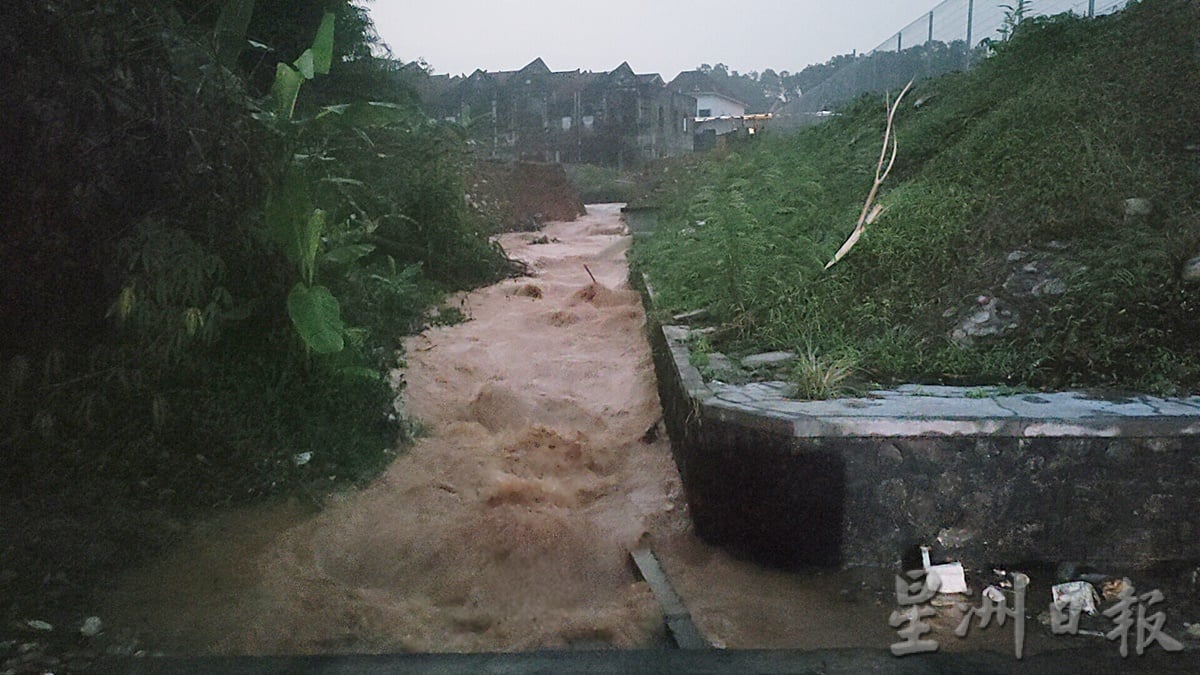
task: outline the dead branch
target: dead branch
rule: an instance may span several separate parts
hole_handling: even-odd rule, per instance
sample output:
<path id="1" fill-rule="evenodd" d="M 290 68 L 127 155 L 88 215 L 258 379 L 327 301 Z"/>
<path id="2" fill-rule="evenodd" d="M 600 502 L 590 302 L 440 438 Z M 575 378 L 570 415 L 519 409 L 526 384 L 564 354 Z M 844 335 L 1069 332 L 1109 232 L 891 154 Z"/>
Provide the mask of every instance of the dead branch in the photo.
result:
<path id="1" fill-rule="evenodd" d="M 881 205 L 872 205 L 880 187 L 892 170 L 897 154 L 898 147 L 896 137 L 893 133 L 894 118 L 901 101 L 913 84 L 911 80 L 900 93 L 895 101 L 889 106 L 884 139 L 873 185 L 867 197 L 855 228 L 850 236 L 824 268 L 829 269 L 847 254 L 859 240 L 865 231 L 867 225 L 872 224 L 885 208 Z M 890 158 L 888 154 L 890 144 Z"/>

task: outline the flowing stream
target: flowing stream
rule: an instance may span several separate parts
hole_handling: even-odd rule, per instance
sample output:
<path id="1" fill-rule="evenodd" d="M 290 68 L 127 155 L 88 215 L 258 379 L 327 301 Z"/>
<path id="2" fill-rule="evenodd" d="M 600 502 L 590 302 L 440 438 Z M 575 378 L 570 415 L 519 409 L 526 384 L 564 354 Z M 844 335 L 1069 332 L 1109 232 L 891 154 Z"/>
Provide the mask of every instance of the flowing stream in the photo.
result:
<path id="1" fill-rule="evenodd" d="M 574 223 L 550 223 L 542 232 L 505 234 L 504 248 L 530 265 L 533 276 L 498 283 L 458 299 L 468 322 L 430 329 L 407 342 L 405 409 L 424 423 L 429 431 L 369 487 L 332 496 L 319 512 L 293 504 L 236 509 L 197 526 L 187 541 L 152 564 L 130 572 L 105 594 L 101 610 L 106 624 L 134 633 L 151 650 L 180 654 L 297 654 L 353 652 L 528 650 L 578 646 L 632 648 L 662 644 L 662 617 L 648 586 L 634 578 L 625 554 L 639 541 L 651 543 L 703 634 L 717 646 L 752 648 L 885 647 L 898 638 L 888 626 L 890 578 L 862 578 L 847 572 L 792 574 L 762 569 L 702 543 L 691 534 L 682 490 L 664 433 L 649 443 L 643 437 L 661 414 L 639 295 L 628 287 L 625 253 L 630 244 L 615 205 L 599 205 Z"/>

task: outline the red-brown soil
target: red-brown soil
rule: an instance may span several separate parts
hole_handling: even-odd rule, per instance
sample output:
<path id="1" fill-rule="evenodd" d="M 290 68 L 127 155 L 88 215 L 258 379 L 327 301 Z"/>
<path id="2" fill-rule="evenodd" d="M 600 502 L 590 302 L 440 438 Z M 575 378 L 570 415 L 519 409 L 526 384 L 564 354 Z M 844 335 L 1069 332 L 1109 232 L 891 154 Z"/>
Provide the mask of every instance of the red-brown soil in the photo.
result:
<path id="1" fill-rule="evenodd" d="M 586 212 L 578 191 L 571 183 L 561 165 L 524 162 L 508 163 L 479 160 L 470 170 L 468 178 L 468 202 L 501 232 L 531 231 L 550 221 L 572 221 Z"/>

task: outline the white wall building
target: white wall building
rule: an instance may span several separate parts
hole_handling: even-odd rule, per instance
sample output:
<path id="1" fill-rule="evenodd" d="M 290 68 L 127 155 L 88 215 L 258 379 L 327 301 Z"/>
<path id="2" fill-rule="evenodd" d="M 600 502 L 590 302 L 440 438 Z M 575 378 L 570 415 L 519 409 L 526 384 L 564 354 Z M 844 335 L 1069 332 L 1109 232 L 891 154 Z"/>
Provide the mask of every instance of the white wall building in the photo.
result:
<path id="1" fill-rule="evenodd" d="M 699 92 L 690 94 L 695 97 L 697 102 L 696 118 L 699 120 L 717 117 L 739 117 L 745 115 L 746 104 L 727 96 L 713 92 Z"/>

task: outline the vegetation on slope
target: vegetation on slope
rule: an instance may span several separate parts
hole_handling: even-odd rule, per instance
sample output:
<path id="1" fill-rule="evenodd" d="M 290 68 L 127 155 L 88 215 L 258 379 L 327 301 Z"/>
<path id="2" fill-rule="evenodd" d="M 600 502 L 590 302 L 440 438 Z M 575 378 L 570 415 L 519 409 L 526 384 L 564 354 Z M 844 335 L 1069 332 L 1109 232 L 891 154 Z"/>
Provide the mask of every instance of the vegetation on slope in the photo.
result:
<path id="1" fill-rule="evenodd" d="M 564 167 L 570 180 L 579 192 L 584 204 L 629 202 L 635 193 L 634 173 L 612 167 L 584 164 L 564 165 Z"/>
<path id="2" fill-rule="evenodd" d="M 458 130 L 426 120 L 390 61 L 370 57 L 373 34 L 365 9 L 344 1 L 19 1 L 0 9 L 0 52 L 9 66 L 0 75 L 0 205 L 5 221 L 0 246 L 0 467 L 0 621 L 36 616 L 169 535 L 165 522 L 201 508 L 288 493 L 317 494 L 330 485 L 370 477 L 392 459 L 401 429 L 388 380 L 400 339 L 446 291 L 491 281 L 506 273 L 510 262 L 489 240 L 487 227 L 465 204 L 462 176 L 468 150 Z M 329 75 L 312 66 L 327 51 L 313 40 L 328 10 L 335 26 Z M 294 113 L 281 109 L 277 72 L 303 83 Z M 243 31 L 229 31 L 229 8 L 253 8 Z M 309 288 L 308 315 L 296 311 L 299 287 Z M 328 341 L 318 345 L 310 333 L 315 323 Z"/>
<path id="3" fill-rule="evenodd" d="M 637 262 L 649 275 L 665 312 L 707 308 L 721 328 L 714 340 L 727 352 L 784 348 L 821 356 L 828 363 L 854 363 L 861 380 L 880 383 L 899 381 L 1026 385 L 1044 388 L 1111 387 L 1164 393 L 1194 391 L 1200 386 L 1200 288 L 1181 279 L 1181 265 L 1200 251 L 1200 52 L 1200 7 L 1188 0 L 1142 0 L 1119 14 L 1090 21 L 1068 15 L 1032 20 L 972 71 L 918 83 L 897 118 L 899 158 L 879 200 L 887 209 L 845 259 L 826 272 L 823 266 L 849 234 L 872 182 L 883 133 L 886 109 L 882 97 L 863 97 L 821 126 L 787 137 L 763 137 L 659 177 L 659 189 L 649 200 L 661 206 L 659 231 L 635 247 Z M 996 335 L 954 340 L 954 328 L 985 308 L 1013 319 Z M 1012 280 L 1034 268 L 1048 270 L 1055 289 L 1040 294 L 1018 293 Z M 1123 199 L 1150 198 L 1154 211 L 1147 217 L 1126 217 Z"/>

